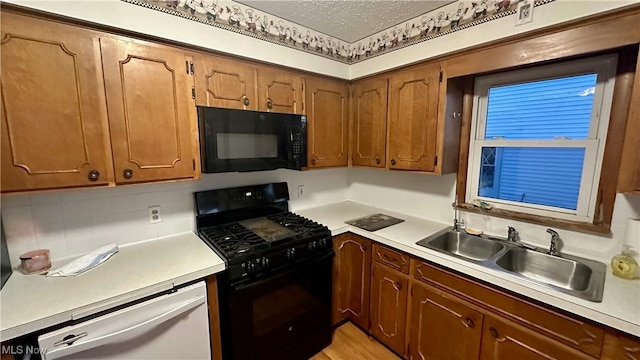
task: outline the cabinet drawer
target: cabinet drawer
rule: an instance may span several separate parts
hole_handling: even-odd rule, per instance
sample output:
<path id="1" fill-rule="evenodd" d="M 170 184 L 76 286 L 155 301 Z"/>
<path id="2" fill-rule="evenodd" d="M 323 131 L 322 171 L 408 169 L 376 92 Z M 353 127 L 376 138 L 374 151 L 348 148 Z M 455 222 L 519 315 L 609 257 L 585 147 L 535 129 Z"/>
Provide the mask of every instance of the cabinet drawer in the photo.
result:
<path id="1" fill-rule="evenodd" d="M 373 251 L 374 261 L 384 264 L 405 274 L 409 274 L 409 270 L 410 266 L 409 257 L 404 255 L 401 253 L 396 251 L 377 244 L 373 244 Z"/>
<path id="2" fill-rule="evenodd" d="M 531 303 L 493 287 L 463 277 L 447 270 L 441 269 L 429 264 L 411 259 L 412 276 L 416 279 L 454 293 L 477 305 L 515 321 L 569 346 L 580 350 L 585 353 L 599 358 L 602 350 L 604 335 L 604 329 L 594 324 L 588 323 L 578 318 L 553 311 L 539 305 Z"/>

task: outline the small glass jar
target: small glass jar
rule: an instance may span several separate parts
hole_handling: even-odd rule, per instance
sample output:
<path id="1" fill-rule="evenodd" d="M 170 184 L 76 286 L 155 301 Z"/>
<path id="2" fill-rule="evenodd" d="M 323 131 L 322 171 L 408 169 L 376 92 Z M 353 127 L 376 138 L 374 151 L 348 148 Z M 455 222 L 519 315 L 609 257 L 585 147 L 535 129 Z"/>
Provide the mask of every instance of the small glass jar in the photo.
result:
<path id="1" fill-rule="evenodd" d="M 19 257 L 21 261 L 22 270 L 27 274 L 39 273 L 49 269 L 51 265 L 48 249 L 39 249 L 24 253 Z"/>

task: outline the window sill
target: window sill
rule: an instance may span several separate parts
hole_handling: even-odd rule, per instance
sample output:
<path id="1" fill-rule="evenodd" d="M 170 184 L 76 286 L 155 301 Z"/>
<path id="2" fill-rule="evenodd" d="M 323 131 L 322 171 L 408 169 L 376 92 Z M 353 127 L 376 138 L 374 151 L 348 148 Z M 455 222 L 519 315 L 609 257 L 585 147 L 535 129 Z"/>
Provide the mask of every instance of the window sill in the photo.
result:
<path id="1" fill-rule="evenodd" d="M 468 212 L 492 216 L 526 222 L 569 230 L 579 232 L 585 232 L 603 235 L 610 235 L 610 224 L 598 224 L 565 220 L 548 217 L 498 209 L 494 208 L 490 210 L 482 209 L 468 203 L 463 203 L 458 205 L 458 209 Z"/>

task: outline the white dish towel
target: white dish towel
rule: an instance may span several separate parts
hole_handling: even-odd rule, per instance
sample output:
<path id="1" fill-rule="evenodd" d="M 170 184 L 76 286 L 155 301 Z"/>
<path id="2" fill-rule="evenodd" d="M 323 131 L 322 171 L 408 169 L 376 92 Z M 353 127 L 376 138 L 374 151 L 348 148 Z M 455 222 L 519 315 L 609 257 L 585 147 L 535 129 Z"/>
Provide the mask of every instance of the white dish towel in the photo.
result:
<path id="1" fill-rule="evenodd" d="M 76 276 L 102 263 L 120 250 L 116 244 L 110 244 L 94 250 L 88 254 L 76 259 L 65 265 L 55 270 L 48 272 L 46 276 L 59 277 Z"/>

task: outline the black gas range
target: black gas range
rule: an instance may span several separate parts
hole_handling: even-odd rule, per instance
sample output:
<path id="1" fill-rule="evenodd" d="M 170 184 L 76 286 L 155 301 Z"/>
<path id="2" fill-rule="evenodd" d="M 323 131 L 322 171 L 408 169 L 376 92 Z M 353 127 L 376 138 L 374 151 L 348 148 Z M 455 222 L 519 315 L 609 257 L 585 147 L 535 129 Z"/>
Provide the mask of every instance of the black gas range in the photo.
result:
<path id="1" fill-rule="evenodd" d="M 331 234 L 327 227 L 288 211 L 289 194 L 286 182 L 206 191 L 195 193 L 198 235 L 227 263 L 227 270 L 218 276 L 218 290 L 223 341 L 223 358 L 231 360 L 258 359 L 307 359 L 331 343 L 331 304 L 333 252 Z"/>

